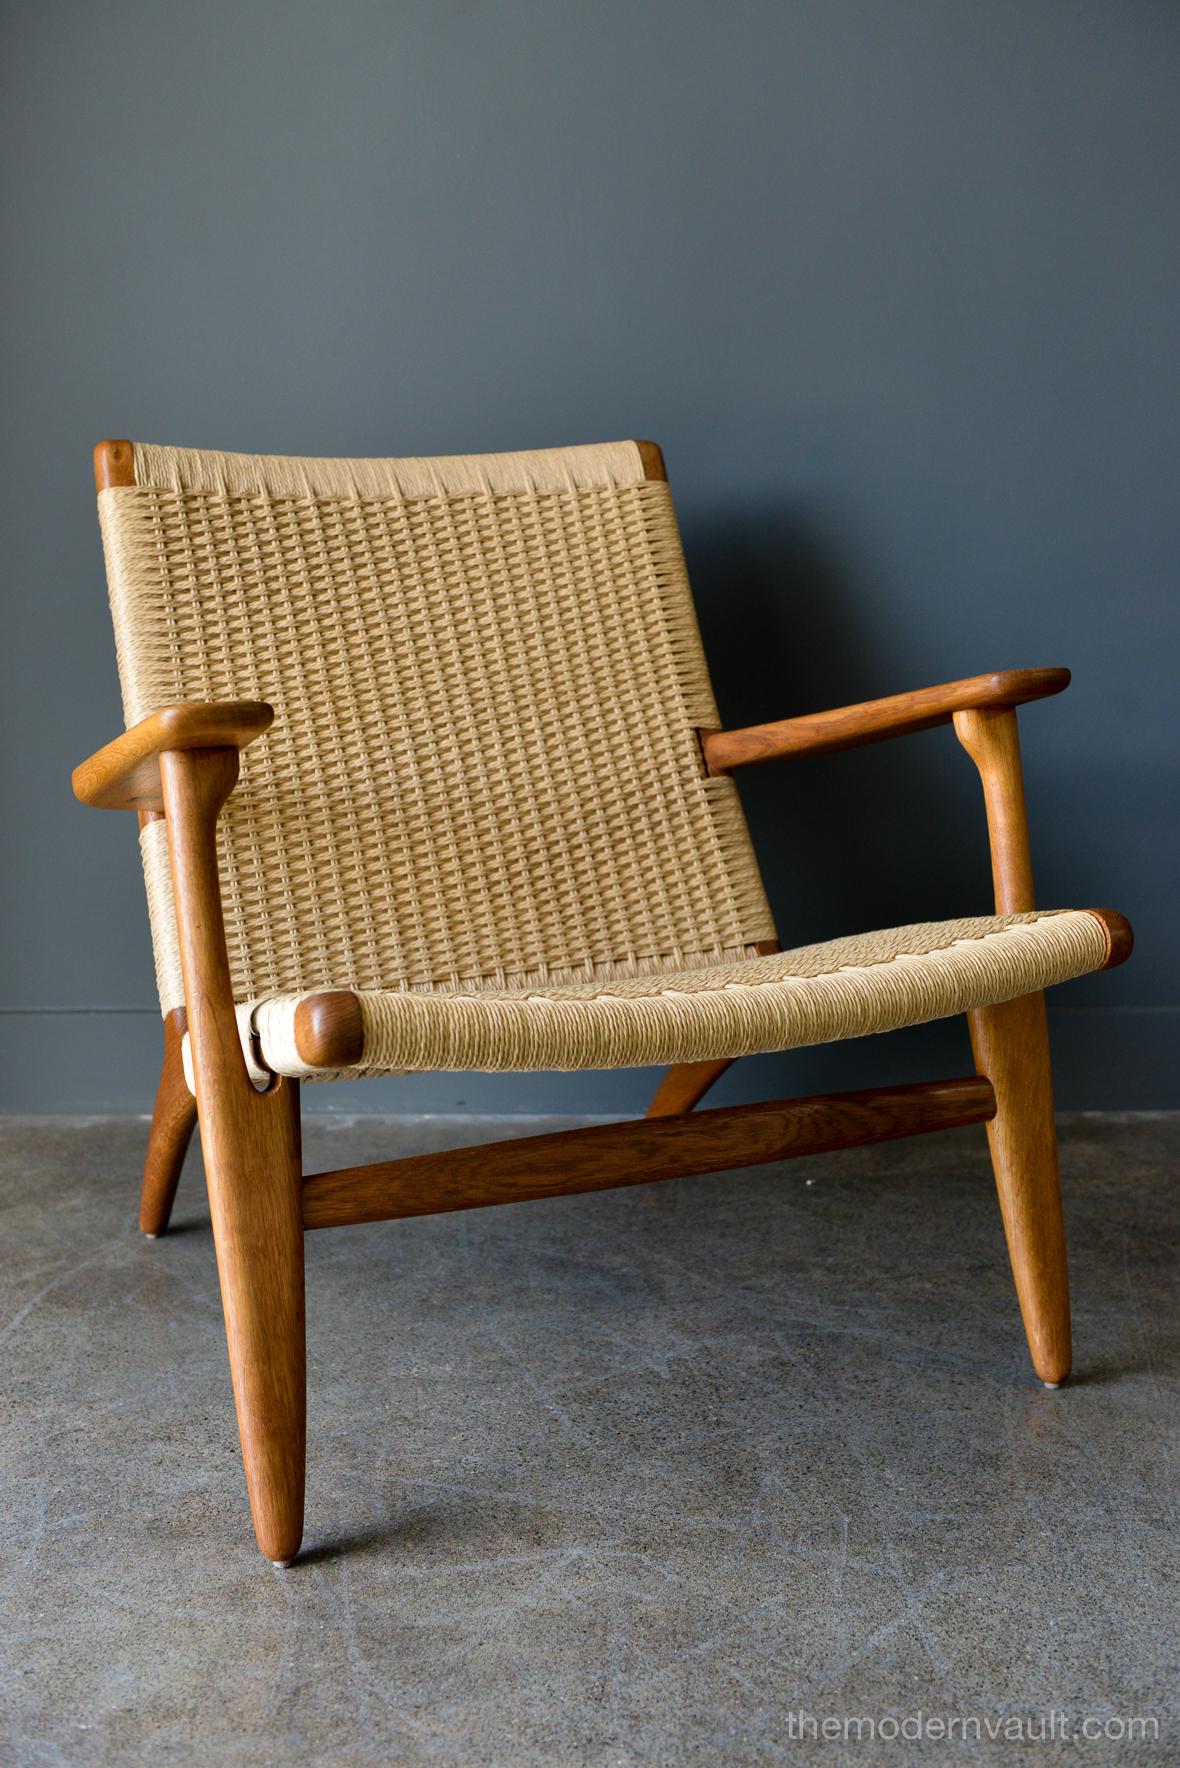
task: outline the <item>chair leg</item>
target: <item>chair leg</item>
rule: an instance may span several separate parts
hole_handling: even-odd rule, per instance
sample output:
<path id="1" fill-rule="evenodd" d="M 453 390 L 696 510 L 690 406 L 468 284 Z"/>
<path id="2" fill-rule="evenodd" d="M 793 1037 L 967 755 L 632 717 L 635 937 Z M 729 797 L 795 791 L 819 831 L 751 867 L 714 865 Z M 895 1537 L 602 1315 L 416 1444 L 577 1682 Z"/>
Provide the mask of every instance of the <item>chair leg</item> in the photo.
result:
<path id="1" fill-rule="evenodd" d="M 256 1534 L 261 1551 L 276 1564 L 290 1564 L 301 1543 L 303 1510 L 306 1408 L 302 1187 L 298 1085 L 282 1079 L 260 1094 L 249 1081 L 237 1026 L 220 894 L 216 834 L 217 815 L 239 776 L 237 749 L 163 751 L 160 766 L 204 1159 L 244 1467 Z"/>
<path id="2" fill-rule="evenodd" d="M 646 1114 L 649 1119 L 677 1115 L 691 1111 L 732 1064 L 733 1059 L 716 1059 L 677 1064 L 668 1069 Z"/>
<path id="3" fill-rule="evenodd" d="M 185 1026 L 185 1010 L 179 1007 L 164 1019 L 164 1054 L 144 1165 L 138 1222 L 143 1233 L 151 1239 L 163 1234 L 168 1226 L 187 1149 L 197 1121 L 197 1105 L 185 1081 L 181 1052 Z"/>
<path id="4" fill-rule="evenodd" d="M 1032 1361 L 1047 1386 L 1058 1386 L 1070 1372 L 1072 1355 L 1067 1265 L 1060 1192 L 1047 1025 L 1043 992 L 968 1014 L 977 1070 L 991 1081 L 998 1106 L 987 1132 L 1009 1251 Z M 1018 731 L 1014 708 L 965 710 L 954 715 L 955 732 L 979 770 L 986 807 L 997 914 L 1029 912 L 1035 905 Z"/>
<path id="5" fill-rule="evenodd" d="M 1067 1262 L 1058 1168 L 1049 1048 L 1044 995 L 1037 993 L 968 1014 L 976 1067 L 993 1085 L 998 1110 L 987 1131 L 1009 1253 L 1033 1366 L 1045 1385 L 1056 1388 L 1068 1375 L 1071 1367 L 1071 1333 Z"/>
<path id="6" fill-rule="evenodd" d="M 246 1109 L 219 1109 L 216 1098 L 202 1105 L 202 1136 L 235 1402 L 250 1505 L 259 1548 L 274 1564 L 287 1565 L 294 1559 L 302 1539 L 306 1429 L 304 1263 L 298 1086 L 281 1081 L 271 1093 L 245 1101 Z"/>

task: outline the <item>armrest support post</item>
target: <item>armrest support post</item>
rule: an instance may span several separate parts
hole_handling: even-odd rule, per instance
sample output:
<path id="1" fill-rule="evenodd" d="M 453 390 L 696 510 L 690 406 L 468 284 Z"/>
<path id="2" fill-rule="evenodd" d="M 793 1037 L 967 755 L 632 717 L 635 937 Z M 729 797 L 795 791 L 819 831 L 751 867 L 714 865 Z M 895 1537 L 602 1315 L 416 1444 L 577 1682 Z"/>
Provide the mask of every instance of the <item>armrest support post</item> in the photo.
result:
<path id="1" fill-rule="evenodd" d="M 1045 993 L 1039 991 L 967 1013 L 975 1070 L 992 1084 L 997 1111 L 986 1127 L 1006 1239 L 1032 1360 L 1040 1379 L 1054 1388 L 1070 1373 L 1072 1354 L 1067 1260 L 1059 1178 Z M 1035 907 L 1016 713 L 1010 708 L 958 710 L 954 715 L 955 734 L 978 768 L 985 798 L 997 914 L 1028 912 Z"/>
<path id="2" fill-rule="evenodd" d="M 194 1055 L 194 1070 L 200 1104 L 202 1076 L 216 1069 L 224 1086 L 252 1089 L 242 1054 L 234 1009 L 216 853 L 216 822 L 240 774 L 237 748 L 164 751 L 159 757 L 160 778 L 167 825 L 175 906 L 185 992 L 188 1028 Z"/>
<path id="3" fill-rule="evenodd" d="M 305 1450 L 305 1338 L 300 1126 L 297 1083 L 279 1079 L 264 1095 L 252 1087 L 239 1040 L 222 908 L 216 849 L 216 820 L 239 775 L 237 747 L 166 749 L 159 754 L 160 785 L 167 826 L 202 1143 L 233 1383 L 250 1501 L 260 1548 L 275 1563 L 288 1564 L 298 1550 L 302 1533 Z"/>
<path id="4" fill-rule="evenodd" d="M 1016 710 L 1009 707 L 998 709 L 975 709 L 958 711 L 952 716 L 956 735 L 977 766 L 982 783 L 988 827 L 996 912 L 1002 914 L 1032 911 L 1035 902 Z"/>

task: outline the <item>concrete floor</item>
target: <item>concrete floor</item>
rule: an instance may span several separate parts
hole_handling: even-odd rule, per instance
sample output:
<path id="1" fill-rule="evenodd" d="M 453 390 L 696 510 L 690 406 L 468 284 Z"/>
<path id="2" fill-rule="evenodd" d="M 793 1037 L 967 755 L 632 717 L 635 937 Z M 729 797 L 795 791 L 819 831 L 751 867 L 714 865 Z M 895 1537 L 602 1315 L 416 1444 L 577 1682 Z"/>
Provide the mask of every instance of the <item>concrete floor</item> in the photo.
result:
<path id="1" fill-rule="evenodd" d="M 0 1761 L 6 1764 L 699 1764 L 1180 1759 L 1178 1547 L 1172 1455 L 1180 1419 L 1175 1238 L 1180 1118 L 1072 1119 L 1062 1125 L 1080 1378 L 1057 1394 L 1039 1386 L 1026 1364 L 980 1130 L 717 1178 L 309 1236 L 310 1448 L 307 1549 L 295 1569 L 276 1573 L 257 1556 L 247 1522 L 199 1159 L 190 1157 L 173 1235 L 146 1244 L 133 1223 L 142 1120 L 0 1121 L 1 1372 Z M 520 1124 L 309 1120 L 308 1170 L 507 1133 Z M 1159 1741 L 1036 1745 L 986 1741 L 988 1724 L 1041 1723 L 1050 1710 L 1114 1729 L 1145 1718 Z M 887 1722 L 876 1742 L 791 1741 L 792 1713 Z M 889 1726 L 918 1713 L 962 1720 L 968 1743 L 892 1741 Z"/>

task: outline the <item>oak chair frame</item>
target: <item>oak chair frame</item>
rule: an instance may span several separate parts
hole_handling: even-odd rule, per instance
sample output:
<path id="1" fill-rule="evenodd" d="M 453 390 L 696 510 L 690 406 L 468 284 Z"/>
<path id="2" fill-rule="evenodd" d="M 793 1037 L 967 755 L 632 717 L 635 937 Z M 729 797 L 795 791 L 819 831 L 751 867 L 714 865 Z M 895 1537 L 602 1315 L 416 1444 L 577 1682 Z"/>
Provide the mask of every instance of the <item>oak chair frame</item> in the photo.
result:
<path id="1" fill-rule="evenodd" d="M 107 745 L 74 771 L 74 791 L 85 803 L 166 818 L 186 999 L 164 1022 L 164 1057 L 143 1175 L 139 1226 L 152 1238 L 166 1231 L 188 1142 L 199 1119 L 244 1467 L 256 1535 L 262 1553 L 276 1565 L 290 1565 L 302 1540 L 305 1448 L 304 1233 L 312 1229 L 520 1201 L 717 1171 L 985 1122 L 1019 1302 L 1034 1369 L 1046 1386 L 1057 1387 L 1071 1371 L 1070 1313 L 1044 998 L 1039 992 L 968 1014 L 976 1074 L 951 1080 L 693 1112 L 730 1061 L 688 1062 L 668 1070 L 644 1119 L 308 1175 L 302 1169 L 298 1082 L 281 1077 L 259 1092 L 246 1069 L 234 1008 L 216 857 L 216 821 L 238 778 L 240 750 L 264 735 L 274 714 L 261 702 L 167 706 Z M 709 773 L 858 746 L 948 723 L 977 767 L 983 787 L 997 913 L 1032 911 L 1034 900 L 1016 706 L 1063 691 L 1071 678 L 1064 668 L 997 672 L 831 711 L 738 730 L 700 733 Z M 314 1066 L 345 1067 L 359 1058 L 363 1032 L 354 995 L 328 990 L 301 1003 L 295 1027 L 299 1053 Z M 109 440 L 94 451 L 97 487 L 134 484 L 133 445 Z M 1107 930 L 1107 968 L 1130 955 L 1131 929 L 1114 911 L 1095 911 Z M 640 443 L 647 478 L 666 477 L 658 447 Z M 181 1057 L 188 1032 L 197 1096 L 189 1093 Z"/>

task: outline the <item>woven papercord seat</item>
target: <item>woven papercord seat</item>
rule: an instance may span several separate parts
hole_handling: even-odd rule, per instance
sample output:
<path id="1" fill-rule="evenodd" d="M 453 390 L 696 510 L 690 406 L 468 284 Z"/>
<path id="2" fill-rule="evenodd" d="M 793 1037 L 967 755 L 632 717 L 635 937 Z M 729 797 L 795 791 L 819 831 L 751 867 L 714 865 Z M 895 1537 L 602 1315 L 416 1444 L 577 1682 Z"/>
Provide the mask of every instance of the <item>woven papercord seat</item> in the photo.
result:
<path id="1" fill-rule="evenodd" d="M 1065 911 L 912 925 L 696 970 L 597 982 L 515 988 L 370 991 L 357 994 L 363 1039 L 359 1060 L 345 1069 L 319 1069 L 300 1054 L 296 1014 L 316 1001 L 315 995 L 279 995 L 246 1008 L 241 1018 L 258 1040 L 261 1070 L 307 1080 L 429 1070 L 563 1070 L 685 1063 L 787 1049 L 892 1030 L 1015 998 L 1103 967 L 1110 940 L 1103 922 L 1086 911 Z"/>
<path id="2" fill-rule="evenodd" d="M 1004 670 L 845 708 L 726 731 L 713 696 L 660 450 L 630 441 L 514 454 L 361 460 L 245 456 L 112 441 L 94 456 L 126 730 L 74 772 L 75 792 L 88 804 L 137 810 L 164 1035 L 164 1062 L 145 1164 L 139 1221 L 149 1236 L 163 1233 L 198 1114 L 247 1482 L 259 1545 L 275 1563 L 289 1564 L 301 1543 L 305 1440 L 304 1233 L 312 1229 L 526 1200 L 731 1168 L 944 1128 L 987 1123 L 1007 1241 L 1034 1367 L 1055 1386 L 1071 1367 L 1069 1310 L 1043 990 L 1127 957 L 1131 930 L 1113 910 L 1035 908 L 1015 709 L 1067 686 L 1064 669 Z M 952 723 L 983 784 L 996 912 L 781 950 L 734 779 L 735 771 Z M 306 1175 L 300 1147 L 300 1082 L 435 1070 L 528 1071 L 644 1067 L 667 1068 L 645 1119 Z M 895 1029 L 966 1012 L 975 1072 L 950 1080 L 694 1111 L 734 1059 Z"/>

